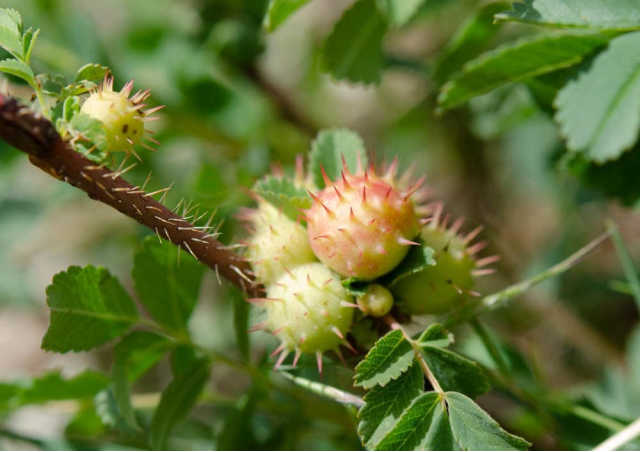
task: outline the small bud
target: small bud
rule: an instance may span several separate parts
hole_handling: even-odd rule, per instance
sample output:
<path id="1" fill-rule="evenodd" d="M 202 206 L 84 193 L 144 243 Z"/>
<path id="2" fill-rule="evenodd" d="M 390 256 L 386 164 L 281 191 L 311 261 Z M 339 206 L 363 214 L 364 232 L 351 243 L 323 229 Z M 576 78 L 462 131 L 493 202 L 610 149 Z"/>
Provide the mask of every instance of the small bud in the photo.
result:
<path id="1" fill-rule="evenodd" d="M 394 301 L 391 292 L 383 286 L 378 284 L 372 284 L 367 287 L 365 294 L 358 297 L 356 302 L 364 314 L 376 317 L 383 317 L 391 310 Z"/>

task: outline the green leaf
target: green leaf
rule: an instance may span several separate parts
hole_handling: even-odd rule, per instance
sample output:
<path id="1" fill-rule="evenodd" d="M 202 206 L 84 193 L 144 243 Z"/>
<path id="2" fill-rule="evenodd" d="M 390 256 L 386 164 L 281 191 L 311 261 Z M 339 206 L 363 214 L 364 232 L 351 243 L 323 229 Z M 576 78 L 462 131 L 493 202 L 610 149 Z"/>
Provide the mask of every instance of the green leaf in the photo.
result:
<path id="1" fill-rule="evenodd" d="M 640 121 L 640 60 L 637 50 L 640 43 L 640 31 L 624 35 L 612 40 L 608 48 L 596 57 L 589 71 L 581 74 L 577 79 L 567 84 L 558 94 L 555 104 L 558 111 L 555 118 L 560 124 L 563 134 L 567 139 L 567 145 L 570 150 L 583 152 L 587 159 L 600 163 L 615 159 L 634 144 L 637 138 Z"/>
<path id="2" fill-rule="evenodd" d="M 486 47 L 488 42 L 494 37 L 501 28 L 493 22 L 493 18 L 494 14 L 507 8 L 508 4 L 504 2 L 497 2 L 486 5 L 480 9 L 460 27 L 438 58 L 434 74 L 434 78 L 440 83 L 442 83 L 459 70 L 465 62 L 476 56 Z"/>
<path id="3" fill-rule="evenodd" d="M 409 370 L 396 379 L 391 381 L 384 387 L 380 386 L 374 387 L 364 395 L 365 404 L 358 413 L 359 422 L 358 427 L 358 433 L 363 443 L 368 450 L 375 450 L 381 442 L 396 426 L 406 408 L 410 405 L 414 398 L 421 394 L 424 388 L 424 377 L 418 364 L 414 363 Z"/>
<path id="4" fill-rule="evenodd" d="M 33 72 L 31 68 L 26 64 L 20 61 L 13 59 L 6 59 L 0 61 L 0 72 L 4 72 L 18 77 L 22 79 L 27 82 L 30 86 L 35 87 L 35 80 Z"/>
<path id="5" fill-rule="evenodd" d="M 486 392 L 491 388 L 487 375 L 484 371 L 477 363 L 455 352 L 436 346 L 426 345 L 422 347 L 423 349 L 423 354 L 426 361 L 444 391 L 455 391 L 463 393 L 473 398 Z"/>
<path id="6" fill-rule="evenodd" d="M 439 323 L 433 323 L 421 333 L 417 340 L 420 346 L 426 346 L 446 348 L 454 342 L 454 336 L 449 332 Z"/>
<path id="7" fill-rule="evenodd" d="M 387 18 L 390 24 L 397 27 L 404 25 L 412 19 L 426 0 L 377 0 L 377 5 L 379 9 Z"/>
<path id="8" fill-rule="evenodd" d="M 0 26 L 7 28 L 14 33 L 18 35 L 22 35 L 22 18 L 20 14 L 17 10 L 9 8 L 0 8 Z"/>
<path id="9" fill-rule="evenodd" d="M 433 257 L 434 253 L 433 249 L 427 246 L 412 246 L 407 255 L 395 269 L 388 275 L 384 278 L 390 288 L 404 278 L 423 271 L 430 266 L 436 265 L 436 261 Z"/>
<path id="10" fill-rule="evenodd" d="M 85 65 L 78 69 L 74 78 L 74 82 L 80 82 L 86 80 L 96 82 L 100 82 L 105 76 L 109 71 L 108 67 L 99 64 L 93 63 L 85 64 Z"/>
<path id="11" fill-rule="evenodd" d="M 495 19 L 501 21 L 514 21 L 548 26 L 565 27 L 578 27 L 617 30 L 628 30 L 640 28 L 640 12 L 636 0 L 619 0 L 614 2 L 609 0 L 525 0 L 512 3 L 512 10 L 495 15 Z"/>
<path id="12" fill-rule="evenodd" d="M 26 63 L 29 64 L 34 45 L 39 35 L 40 31 L 39 29 L 34 30 L 31 26 L 24 34 L 22 38 L 23 48 L 23 58 Z"/>
<path id="13" fill-rule="evenodd" d="M 490 91 L 502 85 L 523 80 L 577 64 L 584 58 L 598 48 L 607 43 L 608 37 L 602 34 L 586 34 L 582 35 L 547 35 L 522 40 L 504 45 L 492 51 L 486 53 L 468 63 L 463 67 L 462 72 L 444 85 L 438 99 L 440 109 L 445 110 L 456 106 L 471 98 Z"/>
<path id="14" fill-rule="evenodd" d="M 386 20 L 376 6 L 376 0 L 358 0 L 342 16 L 325 42 L 323 53 L 326 68 L 336 79 L 354 82 L 373 83 L 379 82 L 384 60 L 382 49 L 382 41 L 387 28 Z"/>
<path id="15" fill-rule="evenodd" d="M 159 243 L 155 236 L 147 236 L 144 241 L 142 247 L 135 255 L 132 274 L 136 290 L 141 302 L 152 318 L 161 324 L 175 331 L 185 331 L 190 316 L 196 303 L 204 270 L 203 266 L 188 253 L 179 251 L 173 244 L 166 242 Z"/>
<path id="16" fill-rule="evenodd" d="M 362 168 L 366 168 L 367 162 L 367 157 L 364 143 L 358 134 L 347 129 L 328 129 L 320 132 L 312 144 L 309 160 L 309 170 L 315 184 L 318 188 L 324 188 L 325 185 L 322 173 L 323 168 L 331 181 L 336 181 L 341 175 L 343 167 L 343 158 L 350 172 L 355 173 L 359 168 L 359 163 Z"/>
<path id="17" fill-rule="evenodd" d="M 529 442 L 506 431 L 471 399 L 465 395 L 455 392 L 447 392 L 446 397 L 451 427 L 455 440 L 462 450 L 525 450 L 530 446 Z"/>
<path id="18" fill-rule="evenodd" d="M 456 450 L 448 418 L 440 395 L 434 392 L 427 392 L 416 398 L 393 429 L 375 449 L 380 450 Z"/>
<path id="19" fill-rule="evenodd" d="M 150 440 L 152 448 L 158 450 L 166 450 L 169 436 L 173 428 L 187 417 L 197 400 L 209 377 L 209 360 L 202 359 L 195 362 L 191 367 L 183 369 L 173 379 L 163 392 L 159 403 L 154 413 L 150 428 Z"/>
<path id="20" fill-rule="evenodd" d="M 306 4 L 310 0 L 270 0 L 270 1 L 264 20 L 263 25 L 267 31 L 272 32 L 276 30 L 281 24 L 285 22 L 290 15 Z"/>
<path id="21" fill-rule="evenodd" d="M 63 352 L 89 350 L 121 335 L 138 320 L 138 314 L 133 301 L 115 277 L 111 276 L 107 269 L 88 266 L 83 268 L 72 266 L 67 271 L 56 274 L 51 285 L 47 287 L 47 304 L 51 311 L 50 325 L 43 339 L 42 348 L 49 351 Z"/>
<path id="22" fill-rule="evenodd" d="M 115 403 L 126 429 L 135 429 L 137 425 L 130 399 L 130 384 L 135 381 L 160 359 L 171 345 L 167 339 L 154 333 L 145 331 L 135 331 L 122 339 L 114 348 L 114 361 L 112 369 L 113 385 L 112 390 Z"/>
<path id="23" fill-rule="evenodd" d="M 364 387 L 366 389 L 371 388 L 377 385 L 384 386 L 392 380 L 397 378 L 409 368 L 414 358 L 414 353 L 412 347 L 404 338 L 401 330 L 393 330 L 377 341 L 373 348 L 371 348 L 365 357 L 356 367 L 355 381 L 355 385 Z"/>
<path id="24" fill-rule="evenodd" d="M 0 47 L 4 48 L 7 51 L 16 58 L 23 59 L 23 43 L 21 35 L 8 28 L 4 26 L 0 25 Z"/>
<path id="25" fill-rule="evenodd" d="M 304 188 L 296 185 L 293 180 L 286 177 L 277 177 L 268 175 L 257 182 L 254 187 L 254 191 L 270 203 L 279 209 L 290 218 L 295 221 L 300 217 L 301 211 L 310 207 L 312 203 L 311 199 Z"/>

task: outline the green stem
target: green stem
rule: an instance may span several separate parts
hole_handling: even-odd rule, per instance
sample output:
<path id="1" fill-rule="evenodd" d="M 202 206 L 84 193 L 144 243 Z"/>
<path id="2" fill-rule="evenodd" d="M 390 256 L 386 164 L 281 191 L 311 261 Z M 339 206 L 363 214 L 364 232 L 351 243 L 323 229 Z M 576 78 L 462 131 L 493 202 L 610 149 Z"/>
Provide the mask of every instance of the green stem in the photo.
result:
<path id="1" fill-rule="evenodd" d="M 576 416 L 601 426 L 609 430 L 616 432 L 623 430 L 625 425 L 617 421 L 588 408 L 578 405 L 571 405 L 567 410 Z"/>
<path id="2" fill-rule="evenodd" d="M 640 417 L 632 423 L 599 445 L 593 450 L 596 452 L 615 450 L 631 441 L 640 435 Z"/>
<path id="3" fill-rule="evenodd" d="M 475 318 L 470 321 L 472 327 L 481 340 L 487 351 L 496 365 L 500 373 L 504 376 L 509 376 L 509 368 L 493 339 L 484 325 L 476 318 Z"/>
<path id="4" fill-rule="evenodd" d="M 611 220 L 607 220 L 607 229 L 610 234 L 620 261 L 631 292 L 636 302 L 638 308 L 640 311 L 640 279 L 634 265 L 631 257 L 626 247 L 616 224 Z"/>
<path id="5" fill-rule="evenodd" d="M 552 277 L 560 275 L 573 267 L 577 264 L 586 256 L 606 240 L 611 237 L 611 231 L 608 230 L 565 259 L 542 272 L 532 277 L 510 286 L 496 293 L 485 296 L 477 303 L 472 306 L 461 309 L 443 320 L 444 325 L 449 328 L 457 324 L 468 320 L 486 311 L 489 311 L 500 307 L 513 298 L 522 294 L 534 286 Z"/>
<path id="6" fill-rule="evenodd" d="M 294 376 L 285 372 L 281 372 L 280 375 L 300 386 L 310 391 L 329 398 L 343 404 L 352 405 L 361 408 L 364 404 L 364 400 L 356 395 L 340 390 L 334 387 L 325 385 L 317 382 L 311 381 L 301 377 Z"/>

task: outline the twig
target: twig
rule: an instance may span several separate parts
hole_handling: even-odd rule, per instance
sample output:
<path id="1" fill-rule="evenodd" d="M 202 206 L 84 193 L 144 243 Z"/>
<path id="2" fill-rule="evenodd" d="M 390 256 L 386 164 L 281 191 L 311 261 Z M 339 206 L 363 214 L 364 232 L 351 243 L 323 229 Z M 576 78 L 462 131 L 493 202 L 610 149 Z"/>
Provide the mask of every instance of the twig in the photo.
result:
<path id="1" fill-rule="evenodd" d="M 640 279 L 634 265 L 630 255 L 626 247 L 616 224 L 611 220 L 607 220 L 607 229 L 610 234 L 621 264 L 631 292 L 636 302 L 638 310 L 640 310 Z"/>
<path id="2" fill-rule="evenodd" d="M 254 295 L 261 290 L 250 275 L 248 263 L 241 257 L 228 249 L 212 235 L 192 224 L 167 208 L 148 194 L 130 184 L 118 174 L 101 165 L 97 165 L 73 149 L 70 144 L 61 138 L 50 121 L 33 111 L 18 104 L 17 100 L 0 95 L 0 137 L 13 146 L 29 155 L 29 159 L 33 164 L 57 179 L 64 181 L 87 193 L 89 197 L 108 205 L 144 225 L 161 237 L 169 240 L 194 256 L 200 261 L 211 268 L 216 269 L 232 283 Z"/>
<path id="3" fill-rule="evenodd" d="M 603 442 L 594 449 L 594 452 L 611 451 L 615 450 L 629 442 L 640 435 L 640 418 L 639 418 L 619 432 L 609 438 Z"/>
<path id="4" fill-rule="evenodd" d="M 332 399 L 342 404 L 346 404 L 355 406 L 359 408 L 364 406 L 364 400 L 356 395 L 343 391 L 331 386 L 326 385 L 300 377 L 294 376 L 285 372 L 279 372 L 282 376 L 296 384 L 315 393 Z"/>

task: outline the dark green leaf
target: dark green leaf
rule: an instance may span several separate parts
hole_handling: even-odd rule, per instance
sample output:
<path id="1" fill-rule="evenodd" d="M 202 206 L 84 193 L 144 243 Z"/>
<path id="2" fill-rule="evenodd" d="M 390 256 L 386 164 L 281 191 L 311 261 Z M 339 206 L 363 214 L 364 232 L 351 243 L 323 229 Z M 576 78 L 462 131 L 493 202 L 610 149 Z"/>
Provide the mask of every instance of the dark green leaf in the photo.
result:
<path id="1" fill-rule="evenodd" d="M 47 304 L 51 311 L 50 324 L 42 343 L 42 349 L 61 352 L 89 350 L 119 336 L 138 320 L 138 313 L 132 300 L 117 280 L 106 269 L 89 266 L 83 268 L 72 266 L 67 271 L 56 274 L 52 283 L 47 289 Z"/>
<path id="2" fill-rule="evenodd" d="M 272 32 L 278 28 L 281 24 L 285 22 L 290 15 L 306 4 L 310 0 L 270 0 L 270 2 L 264 20 L 264 26 L 268 32 Z"/>
<path id="3" fill-rule="evenodd" d="M 451 429 L 441 396 L 434 392 L 427 392 L 416 398 L 390 433 L 377 446 L 377 450 L 452 450 L 456 449 L 453 439 Z"/>
<path id="4" fill-rule="evenodd" d="M 455 392 L 447 392 L 446 397 L 451 427 L 456 443 L 464 450 L 525 450 L 531 445 L 528 441 L 507 432 L 471 399 L 465 395 Z"/>
<path id="5" fill-rule="evenodd" d="M 602 34 L 585 34 L 583 35 L 548 35 L 527 39 L 504 45 L 499 48 L 484 54 L 464 66 L 461 73 L 444 85 L 438 99 L 440 109 L 445 110 L 460 104 L 471 98 L 490 91 L 502 85 L 523 80 L 577 64 L 585 57 L 598 48 L 606 44 L 609 37 Z"/>
<path id="6" fill-rule="evenodd" d="M 4 72 L 13 75 L 22 79 L 27 82 L 30 86 L 35 87 L 35 80 L 33 72 L 31 68 L 26 64 L 24 62 L 13 59 L 6 59 L 0 61 L 0 72 Z"/>
<path id="7" fill-rule="evenodd" d="M 367 157 L 364 143 L 358 134 L 347 129 L 330 129 L 321 131 L 313 142 L 309 160 L 309 170 L 315 184 L 318 188 L 323 188 L 325 185 L 322 173 L 323 168 L 331 181 L 336 181 L 341 175 L 343 167 L 343 158 L 346 163 L 348 170 L 353 173 L 359 169 L 359 163 L 361 168 L 366 168 L 367 162 Z"/>
<path id="8" fill-rule="evenodd" d="M 512 10 L 495 15 L 497 20 L 522 22 L 549 26 L 594 28 L 616 30 L 640 29 L 640 12 L 636 0 L 619 0 L 614 2 L 607 0 L 525 0 L 516 2 L 512 6 Z"/>
<path id="9" fill-rule="evenodd" d="M 361 386 L 367 389 L 377 385 L 384 386 L 390 381 L 399 377 L 412 364 L 414 357 L 414 353 L 412 347 L 405 339 L 400 330 L 393 330 L 377 341 L 373 348 L 368 352 L 366 356 L 356 367 L 355 382 L 355 386 Z"/>
<path id="10" fill-rule="evenodd" d="M 473 398 L 488 391 L 491 387 L 487 376 L 483 369 L 476 363 L 452 351 L 435 346 L 427 345 L 423 347 L 424 357 L 429 367 L 444 391 L 455 391 L 463 393 Z"/>
<path id="11" fill-rule="evenodd" d="M 427 246 L 413 246 L 410 249 L 408 254 L 401 262 L 389 275 L 385 276 L 385 280 L 390 288 L 391 287 L 404 278 L 423 271 L 428 267 L 436 265 L 436 262 L 433 257 L 434 253 L 433 249 Z"/>
<path id="12" fill-rule="evenodd" d="M 105 76 L 106 73 L 108 73 L 109 69 L 108 67 L 98 64 L 93 63 L 89 63 L 81 67 L 76 73 L 74 80 L 74 82 L 79 82 L 85 80 L 97 82 L 101 81 Z"/>
<path id="13" fill-rule="evenodd" d="M 358 0 L 342 16 L 325 42 L 323 54 L 326 68 L 336 79 L 367 83 L 377 83 L 380 79 L 380 74 L 383 64 L 382 40 L 387 28 L 386 19 L 379 11 L 376 5 L 376 0 Z"/>
<path id="14" fill-rule="evenodd" d="M 586 158 L 600 163 L 617 158 L 634 144 L 637 138 L 640 121 L 640 59 L 637 50 L 640 45 L 640 32 L 633 32 L 612 40 L 608 48 L 596 57 L 589 71 L 581 74 L 578 78 L 570 82 L 560 91 L 555 103 L 557 109 L 556 120 L 560 123 L 563 135 L 567 138 L 567 145 L 570 150 L 583 152 Z"/>
<path id="15" fill-rule="evenodd" d="M 480 9 L 468 20 L 461 26 L 438 58 L 434 74 L 434 78 L 440 83 L 442 83 L 459 70 L 463 64 L 479 54 L 486 47 L 488 42 L 495 36 L 500 29 L 493 21 L 494 14 L 507 8 L 509 3 L 501 2 L 497 2 L 486 5 Z"/>
<path id="16" fill-rule="evenodd" d="M 144 240 L 142 247 L 135 255 L 132 274 L 136 290 L 144 307 L 155 320 L 171 329 L 178 331 L 184 331 L 192 311 L 196 303 L 204 270 L 203 266 L 188 253 L 179 251 L 173 244 L 167 242 L 159 243 L 156 237 L 150 236 Z"/>
<path id="17" fill-rule="evenodd" d="M 300 217 L 301 210 L 308 209 L 311 205 L 311 199 L 304 188 L 296 185 L 293 180 L 285 177 L 266 176 L 255 184 L 254 191 L 270 203 L 279 209 L 290 218 L 295 221 Z"/>
<path id="18" fill-rule="evenodd" d="M 150 428 L 150 442 L 153 449 L 160 450 L 166 450 L 168 439 L 173 428 L 187 417 L 197 400 L 209 377 L 209 361 L 204 359 L 197 361 L 192 367 L 184 369 L 174 378 L 163 392 L 161 399 L 155 411 Z"/>
<path id="19" fill-rule="evenodd" d="M 409 370 L 396 379 L 391 381 L 385 387 L 377 386 L 368 391 L 364 398 L 365 404 L 359 412 L 358 434 L 368 450 L 374 450 L 395 427 L 405 410 L 424 389 L 424 377 L 418 364 L 414 363 Z"/>
<path id="20" fill-rule="evenodd" d="M 416 14 L 420 8 L 427 0 L 377 0 L 378 9 L 386 16 L 388 21 L 391 25 L 399 27 L 409 22 Z"/>
<path id="21" fill-rule="evenodd" d="M 136 429 L 136 423 L 130 399 L 130 384 L 142 375 L 162 357 L 170 346 L 169 341 L 163 337 L 147 331 L 135 331 L 122 339 L 114 349 L 114 361 L 112 370 L 113 382 L 113 397 L 122 420 L 129 429 Z"/>
<path id="22" fill-rule="evenodd" d="M 442 348 L 447 347 L 453 343 L 454 339 L 453 334 L 449 333 L 440 323 L 434 323 L 421 333 L 417 340 L 421 346 L 442 347 Z"/>
<path id="23" fill-rule="evenodd" d="M 22 38 L 23 48 L 23 60 L 28 64 L 29 64 L 34 45 L 39 35 L 40 31 L 39 29 L 34 30 L 33 28 L 29 28 L 24 34 Z"/>

